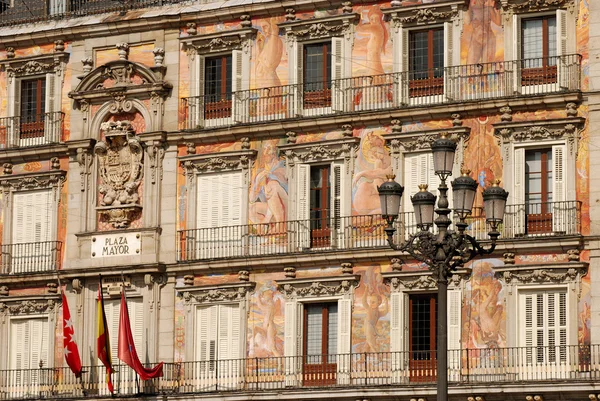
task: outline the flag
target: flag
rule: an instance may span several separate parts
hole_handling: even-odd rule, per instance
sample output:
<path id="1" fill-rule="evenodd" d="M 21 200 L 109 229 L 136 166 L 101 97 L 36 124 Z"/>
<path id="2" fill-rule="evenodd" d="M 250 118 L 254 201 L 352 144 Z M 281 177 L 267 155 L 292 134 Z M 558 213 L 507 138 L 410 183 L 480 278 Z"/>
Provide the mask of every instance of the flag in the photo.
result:
<path id="1" fill-rule="evenodd" d="M 97 348 L 98 358 L 106 368 L 106 380 L 109 391 L 113 394 L 114 389 L 111 377 L 113 371 L 112 366 L 111 350 L 110 345 L 108 329 L 104 309 L 104 305 L 102 291 L 101 279 L 100 279 L 97 304 L 98 325 Z"/>
<path id="2" fill-rule="evenodd" d="M 72 321 L 65 293 L 61 291 L 62 295 L 63 315 L 63 335 L 64 355 L 67 364 L 78 379 L 81 375 L 82 371 L 82 366 L 77 344 L 75 340 L 73 321 Z"/>
<path id="3" fill-rule="evenodd" d="M 139 376 L 143 380 L 147 380 L 163 376 L 163 362 L 161 362 L 152 368 L 145 368 L 139 359 L 135 346 L 130 324 L 129 314 L 128 312 L 124 288 L 122 292 L 120 311 L 119 328 L 118 351 L 118 358 L 133 369 Z"/>

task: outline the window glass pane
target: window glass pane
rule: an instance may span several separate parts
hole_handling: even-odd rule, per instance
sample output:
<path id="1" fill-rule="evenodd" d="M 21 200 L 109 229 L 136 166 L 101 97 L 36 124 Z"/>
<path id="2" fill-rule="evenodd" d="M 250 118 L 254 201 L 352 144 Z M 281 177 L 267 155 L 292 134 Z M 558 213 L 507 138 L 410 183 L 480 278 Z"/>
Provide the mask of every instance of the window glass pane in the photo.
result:
<path id="1" fill-rule="evenodd" d="M 539 58 L 543 57 L 543 23 L 542 19 L 530 19 L 522 21 L 522 59 Z M 529 65 L 526 67 L 534 67 Z"/>
<path id="2" fill-rule="evenodd" d="M 322 320 L 322 305 L 318 304 L 314 305 L 307 304 L 305 307 L 307 315 L 307 322 L 306 320 L 307 327 L 306 331 L 307 335 L 306 342 L 306 355 L 322 355 L 322 337 L 323 333 Z"/>
<path id="3" fill-rule="evenodd" d="M 319 43 L 317 44 L 308 44 L 304 46 L 304 78 L 305 90 L 310 91 L 316 91 L 330 88 L 331 74 L 331 47 L 330 43 Z"/>
<path id="4" fill-rule="evenodd" d="M 45 78 L 41 78 L 21 81 L 21 112 L 22 122 L 26 123 L 29 122 L 34 122 L 43 120 L 43 114 L 45 111 Z"/>
<path id="5" fill-rule="evenodd" d="M 526 202 L 530 204 L 548 202 L 552 202 L 552 172 L 553 168 L 552 157 L 552 149 L 541 149 L 539 150 L 530 150 L 525 152 L 525 166 Z M 536 206 L 532 205 L 528 209 L 528 213 L 541 213 L 541 205 Z"/>
<path id="6" fill-rule="evenodd" d="M 205 58 L 205 83 L 204 94 L 208 97 L 207 102 L 216 101 L 223 99 L 229 99 L 231 90 L 232 80 L 232 55 Z"/>
<path id="7" fill-rule="evenodd" d="M 557 33 L 556 18 L 554 17 L 547 18 L 548 32 L 548 57 L 557 57 Z M 552 65 L 555 63 L 554 60 Z"/>
<path id="8" fill-rule="evenodd" d="M 433 32 L 433 53 L 434 59 L 433 58 L 434 77 L 443 77 L 444 57 L 444 34 L 443 29 L 438 29 Z"/>
<path id="9" fill-rule="evenodd" d="M 409 42 L 410 46 L 409 55 L 409 69 L 411 73 L 411 79 L 423 79 L 427 77 L 427 71 L 429 63 L 428 52 L 428 37 L 429 31 L 421 31 L 419 32 L 411 32 Z"/>

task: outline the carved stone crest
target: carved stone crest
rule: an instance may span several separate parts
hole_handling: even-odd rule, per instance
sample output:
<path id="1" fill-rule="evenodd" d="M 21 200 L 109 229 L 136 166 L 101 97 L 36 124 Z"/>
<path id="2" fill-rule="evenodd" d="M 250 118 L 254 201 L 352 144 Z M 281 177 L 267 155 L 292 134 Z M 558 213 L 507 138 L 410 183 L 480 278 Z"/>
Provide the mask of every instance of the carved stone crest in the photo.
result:
<path id="1" fill-rule="evenodd" d="M 94 148 L 94 152 L 98 158 L 99 172 L 100 179 L 99 192 L 101 194 L 99 211 L 108 218 L 109 222 L 116 228 L 128 228 L 134 214 L 140 209 L 138 189 L 142 179 L 143 155 L 142 146 L 129 121 L 110 121 L 102 124 L 101 128 L 105 136 L 105 140 L 97 143 Z"/>

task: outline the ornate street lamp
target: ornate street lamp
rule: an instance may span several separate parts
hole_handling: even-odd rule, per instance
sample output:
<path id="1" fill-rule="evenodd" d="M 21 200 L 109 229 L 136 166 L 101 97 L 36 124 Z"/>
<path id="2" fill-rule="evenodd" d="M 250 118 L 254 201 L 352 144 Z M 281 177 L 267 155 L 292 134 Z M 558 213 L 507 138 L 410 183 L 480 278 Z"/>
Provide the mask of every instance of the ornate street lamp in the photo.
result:
<path id="1" fill-rule="evenodd" d="M 435 173 L 440 179 L 438 204 L 435 209 L 436 196 L 427 191 L 427 185 L 419 185 L 420 191 L 411 198 L 419 231 L 409 236 L 407 240 L 399 244 L 394 243 L 393 236 L 395 232 L 394 223 L 398 217 L 404 188 L 394 180 L 395 176 L 388 176 L 388 181 L 378 187 L 383 217 L 387 223 L 385 230 L 389 244 L 392 249 L 407 253 L 415 259 L 428 265 L 437 282 L 437 401 L 448 401 L 447 372 L 448 368 L 447 355 L 448 350 L 447 335 L 447 298 L 448 276 L 456 269 L 479 255 L 491 254 L 494 250 L 499 236 L 498 227 L 502 222 L 508 193 L 499 186 L 499 181 L 483 191 L 484 209 L 487 223 L 490 228 L 488 235 L 492 241 L 487 249 L 471 236 L 465 233 L 467 227 L 466 218 L 471 215 L 478 184 L 469 175 L 471 171 L 463 170 L 461 176 L 452 181 L 454 210 L 455 218 L 459 220 L 455 223 L 456 231 L 448 229 L 451 224 L 446 179 L 451 176 L 457 144 L 443 134 L 431 144 Z M 434 223 L 438 228 L 438 234 L 433 234 L 430 230 Z M 437 216 L 434 221 L 434 211 Z"/>

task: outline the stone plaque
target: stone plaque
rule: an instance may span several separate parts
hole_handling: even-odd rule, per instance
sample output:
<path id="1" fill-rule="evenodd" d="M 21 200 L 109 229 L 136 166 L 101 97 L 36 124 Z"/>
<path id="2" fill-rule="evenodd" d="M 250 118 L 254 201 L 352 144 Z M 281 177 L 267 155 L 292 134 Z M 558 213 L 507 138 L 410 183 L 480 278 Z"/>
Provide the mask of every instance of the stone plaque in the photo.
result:
<path id="1" fill-rule="evenodd" d="M 113 234 L 99 235 L 92 237 L 91 256 L 94 258 L 121 256 L 132 256 L 139 255 L 141 251 L 141 233 L 115 233 Z"/>

